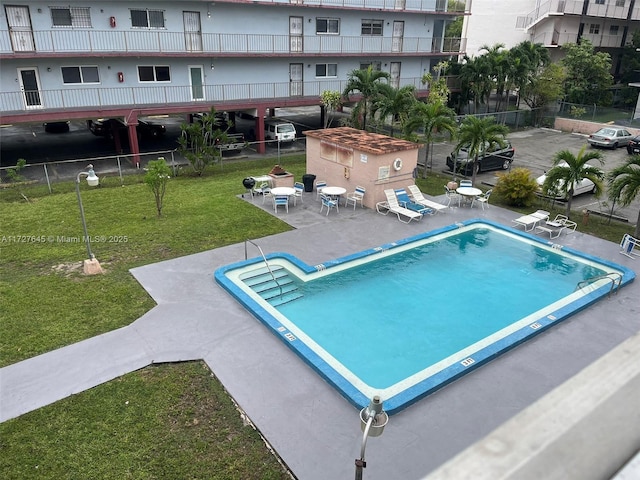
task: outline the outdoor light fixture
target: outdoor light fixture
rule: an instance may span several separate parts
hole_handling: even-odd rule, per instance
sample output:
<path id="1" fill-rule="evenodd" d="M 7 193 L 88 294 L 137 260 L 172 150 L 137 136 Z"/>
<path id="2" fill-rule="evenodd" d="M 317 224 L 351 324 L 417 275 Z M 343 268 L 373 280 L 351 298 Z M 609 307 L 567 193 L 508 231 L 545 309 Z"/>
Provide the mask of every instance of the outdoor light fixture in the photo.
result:
<path id="1" fill-rule="evenodd" d="M 80 182 L 81 178 L 85 177 L 89 186 L 94 187 L 99 184 L 99 177 L 97 177 L 93 169 L 93 165 L 89 164 L 88 167 L 88 171 L 82 171 L 77 174 L 76 183 L 76 191 L 81 218 L 88 257 L 84 262 L 84 274 L 89 275 L 103 273 L 99 263 L 93 254 L 91 250 L 90 238 L 88 234 L 85 216 L 80 191 Z"/>
<path id="2" fill-rule="evenodd" d="M 360 411 L 361 429 L 363 433 L 360 458 L 355 460 L 356 471 L 355 474 L 355 480 L 362 480 L 363 470 L 366 466 L 365 455 L 366 443 L 369 436 L 374 437 L 381 436 L 388 421 L 388 414 L 384 412 L 382 402 L 379 396 L 374 396 L 369 405 Z"/>

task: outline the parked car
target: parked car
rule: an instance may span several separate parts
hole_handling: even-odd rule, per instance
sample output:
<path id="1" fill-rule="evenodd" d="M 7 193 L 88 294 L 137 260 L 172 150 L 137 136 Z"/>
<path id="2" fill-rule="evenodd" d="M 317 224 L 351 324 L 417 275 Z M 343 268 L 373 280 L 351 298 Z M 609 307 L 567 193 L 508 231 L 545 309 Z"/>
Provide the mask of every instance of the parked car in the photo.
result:
<path id="1" fill-rule="evenodd" d="M 229 121 L 227 112 L 215 112 L 215 124 L 213 127 L 214 129 L 229 133 L 236 133 L 235 125 Z M 197 122 L 202 123 L 204 115 L 209 115 L 206 113 L 196 113 L 192 115 L 193 123 Z"/>
<path id="2" fill-rule="evenodd" d="M 53 122 L 47 122 L 43 124 L 45 132 L 50 133 L 64 133 L 69 132 L 70 128 L 70 121 L 55 121 Z"/>
<path id="3" fill-rule="evenodd" d="M 590 179 L 584 178 L 579 182 L 575 183 L 573 189 L 573 197 L 587 193 L 593 193 L 595 189 L 595 185 Z M 556 187 L 556 192 L 558 192 L 555 196 L 553 195 L 546 195 L 562 200 L 566 200 L 565 194 L 558 193 L 562 191 L 563 184 L 559 183 Z M 539 194 L 542 195 L 542 187 L 546 179 L 546 171 L 544 174 L 536 178 L 536 181 L 539 187 Z M 563 166 L 568 166 L 564 161 L 558 165 Z"/>
<path id="4" fill-rule="evenodd" d="M 109 119 L 99 119 L 95 121 L 89 120 L 87 121 L 89 129 L 94 135 L 104 137 L 110 139 L 114 139 L 114 132 L 119 132 L 122 138 L 126 138 L 127 132 L 127 127 L 122 120 L 114 118 Z M 154 139 L 164 135 L 166 131 L 166 127 L 161 124 L 139 119 L 136 127 L 138 139 Z"/>
<path id="5" fill-rule="evenodd" d="M 627 146 L 633 136 L 627 129 L 620 127 L 604 127 L 589 136 L 587 140 L 590 145 L 596 147 L 605 147 L 615 149 L 619 147 Z"/>
<path id="6" fill-rule="evenodd" d="M 478 157 L 476 164 L 476 173 L 492 170 L 502 169 L 506 170 L 510 168 L 515 152 L 515 148 L 507 140 L 504 146 L 497 144 L 487 146 L 484 154 Z M 446 160 L 447 167 L 453 172 L 456 167 L 457 172 L 470 176 L 473 172 L 473 158 L 468 158 L 468 147 L 463 147 L 456 151 L 454 150 Z"/>
<path id="7" fill-rule="evenodd" d="M 629 142 L 627 145 L 627 152 L 630 154 L 640 154 L 640 135 L 638 135 L 629 140 Z"/>

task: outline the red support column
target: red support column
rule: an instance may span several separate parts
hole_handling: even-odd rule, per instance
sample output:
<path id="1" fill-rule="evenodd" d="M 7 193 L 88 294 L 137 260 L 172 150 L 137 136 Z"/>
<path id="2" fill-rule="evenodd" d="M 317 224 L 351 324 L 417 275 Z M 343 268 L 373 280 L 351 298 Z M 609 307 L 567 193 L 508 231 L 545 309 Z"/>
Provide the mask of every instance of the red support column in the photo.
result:
<path id="1" fill-rule="evenodd" d="M 131 150 L 131 154 L 133 155 L 133 160 L 137 169 L 140 167 L 140 163 L 139 148 L 137 130 L 137 123 L 135 124 L 128 124 L 128 130 L 129 142 Z"/>
<path id="2" fill-rule="evenodd" d="M 265 108 L 260 106 L 257 110 L 257 116 L 255 122 L 256 135 L 257 147 L 256 149 L 258 153 L 263 154 L 266 152 L 265 133 L 264 117 L 265 113 Z"/>

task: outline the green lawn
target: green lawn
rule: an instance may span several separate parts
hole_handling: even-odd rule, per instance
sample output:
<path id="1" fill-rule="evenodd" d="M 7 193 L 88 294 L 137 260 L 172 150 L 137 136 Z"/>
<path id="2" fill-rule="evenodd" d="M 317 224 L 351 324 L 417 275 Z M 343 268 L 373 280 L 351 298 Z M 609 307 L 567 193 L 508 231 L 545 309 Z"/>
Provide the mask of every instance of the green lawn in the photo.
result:
<path id="1" fill-rule="evenodd" d="M 87 254 L 81 238 L 82 232 L 73 182 L 56 185 L 54 195 L 37 186 L 23 188 L 22 192 L 30 201 L 26 202 L 17 189 L 0 189 L 0 315 L 2 331 L 0 338 L 0 366 L 4 366 L 127 325 L 154 306 L 154 302 L 128 272 L 130 268 L 289 230 L 289 226 L 275 217 L 235 197 L 244 191 L 241 180 L 249 175 L 268 172 L 274 164 L 274 158 L 257 161 L 240 161 L 212 167 L 203 178 L 185 175 L 169 180 L 163 217 L 157 218 L 153 196 L 138 176 L 127 177 L 124 187 L 114 178 L 104 178 L 100 188 L 81 187 L 90 236 L 105 238 L 93 244 L 93 251 L 107 274 L 89 277 L 81 275 L 81 263 Z M 5 479 L 125 478 L 156 479 L 210 478 L 223 479 L 285 479 L 287 475 L 253 429 L 244 425 L 229 396 L 202 362 L 152 366 L 0 424 L 0 471 Z M 633 229 L 627 224 L 608 225 L 606 219 L 591 218 L 589 224 L 579 223 L 579 230 L 617 241 Z M 416 181 L 427 194 L 440 195 L 448 178 L 431 172 L 428 179 Z M 280 163 L 299 179 L 305 171 L 304 155 L 282 157 Z M 543 201 L 534 208 L 552 209 Z M 492 195 L 492 203 L 500 205 L 500 199 Z"/>

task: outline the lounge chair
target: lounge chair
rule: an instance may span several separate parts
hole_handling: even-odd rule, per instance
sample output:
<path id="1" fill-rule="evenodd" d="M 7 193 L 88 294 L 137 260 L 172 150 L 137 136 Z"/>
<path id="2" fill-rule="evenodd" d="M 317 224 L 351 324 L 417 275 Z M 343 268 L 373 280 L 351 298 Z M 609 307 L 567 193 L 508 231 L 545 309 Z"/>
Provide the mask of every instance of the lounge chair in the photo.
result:
<path id="1" fill-rule="evenodd" d="M 447 205 L 442 204 L 425 198 L 423 194 L 416 185 L 409 185 L 408 188 L 411 198 L 412 196 L 413 201 L 433 210 L 435 212 L 444 212 L 448 208 Z"/>
<path id="2" fill-rule="evenodd" d="M 542 210 L 538 210 L 531 214 L 522 216 L 511 221 L 517 225 L 523 226 L 525 231 L 532 231 L 541 221 L 545 221 L 549 219 L 549 212 Z"/>
<path id="3" fill-rule="evenodd" d="M 417 212 L 423 215 L 428 214 L 432 215 L 436 212 L 432 210 L 417 202 L 413 202 L 405 190 L 401 188 L 399 189 L 395 189 L 394 192 L 399 202 L 400 206 L 407 208 L 410 210 Z"/>
<path id="4" fill-rule="evenodd" d="M 321 214 L 325 206 L 327 209 L 327 211 L 326 215 L 328 216 L 329 212 L 334 207 L 339 214 L 338 200 L 333 200 L 329 197 L 326 195 L 322 194 L 320 195 L 321 201 L 321 208 L 320 212 Z"/>
<path id="5" fill-rule="evenodd" d="M 385 215 L 391 212 L 397 214 L 398 220 L 404 223 L 409 223 L 413 220 L 418 220 L 422 218 L 422 214 L 401 206 L 399 203 L 395 193 L 393 189 L 386 189 L 384 192 L 387 200 L 376 204 L 377 212 Z"/>
<path id="6" fill-rule="evenodd" d="M 492 193 L 492 189 L 488 190 L 484 193 L 474 198 L 472 201 L 471 208 L 475 203 L 476 202 L 480 202 L 481 205 L 483 210 L 485 209 L 485 204 L 489 209 L 489 200 L 490 196 Z"/>
<path id="7" fill-rule="evenodd" d="M 626 234 L 625 233 L 620 244 L 620 253 L 632 259 L 636 256 L 640 257 L 640 251 L 635 250 L 636 248 L 640 248 L 640 240 L 631 236 L 632 235 Z"/>
<path id="8" fill-rule="evenodd" d="M 353 203 L 354 210 L 359 201 L 363 208 L 363 199 L 366 192 L 365 188 L 360 186 L 356 186 L 355 191 L 347 194 L 345 202 L 346 207 L 349 203 Z"/>
<path id="9" fill-rule="evenodd" d="M 566 216 L 558 214 L 553 221 L 547 221 L 542 225 L 536 225 L 535 229 L 536 233 L 549 233 L 550 239 L 558 238 L 563 231 L 568 230 L 567 233 L 575 231 L 577 227 L 577 223 L 570 220 Z"/>

